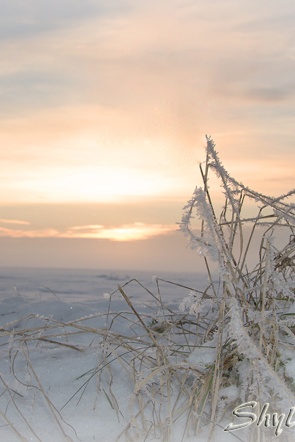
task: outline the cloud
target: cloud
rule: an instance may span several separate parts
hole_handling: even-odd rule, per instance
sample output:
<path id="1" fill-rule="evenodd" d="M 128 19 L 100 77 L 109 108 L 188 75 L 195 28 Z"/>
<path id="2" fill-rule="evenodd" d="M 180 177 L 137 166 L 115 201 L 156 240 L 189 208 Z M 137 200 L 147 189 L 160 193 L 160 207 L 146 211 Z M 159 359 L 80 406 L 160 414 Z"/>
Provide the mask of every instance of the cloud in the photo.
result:
<path id="1" fill-rule="evenodd" d="M 223 79 L 222 84 L 219 80 L 216 83 L 216 93 L 232 100 L 244 102 L 244 106 L 254 103 L 269 105 L 287 102 L 291 103 L 295 96 L 295 83 L 291 72 L 294 68 L 294 63 L 283 63 L 279 60 L 269 60 L 264 62 L 260 61 L 253 68 L 252 72 L 248 71 L 251 65 L 251 60 L 245 60 L 239 68 L 234 69 L 231 73 L 223 72 L 223 66 L 220 70 L 220 74 Z"/>
<path id="2" fill-rule="evenodd" d="M 25 225 L 29 225 L 30 223 L 26 221 L 18 220 L 4 219 L 0 219 L 0 223 L 16 224 Z"/>
<path id="3" fill-rule="evenodd" d="M 125 10 L 127 6 L 126 2 L 118 0 L 113 0 L 108 2 L 91 0 L 58 0 L 60 1 L 44 0 L 40 1 L 36 0 L 26 0 L 24 3 L 17 0 L 0 0 L 0 8 L 1 12 L 0 21 L 0 38 L 5 39 L 12 39 L 36 36 L 51 31 L 72 26 L 83 20 L 91 18 L 94 16 L 103 17 L 116 12 Z"/>
<path id="4" fill-rule="evenodd" d="M 245 90 L 245 97 L 248 98 L 253 99 L 257 101 L 264 102 L 275 102 L 273 103 L 281 102 L 294 96 L 295 96 L 295 83 L 281 87 L 271 86 L 267 86 L 253 87 Z"/>
<path id="5" fill-rule="evenodd" d="M 32 67 L 15 72 L 0 75 L 0 90 L 1 98 L 6 104 L 6 113 L 15 109 L 15 106 L 22 108 L 38 109 L 44 107 L 44 103 L 50 107 L 59 105 L 62 96 L 69 101 L 69 90 L 74 86 L 66 73 L 58 70 L 47 71 L 41 67 L 36 68 Z"/>
<path id="6" fill-rule="evenodd" d="M 0 237 L 25 238 L 50 238 L 93 239 L 107 239 L 113 241 L 130 241 L 143 240 L 160 235 L 168 234 L 177 230 L 176 225 L 153 224 L 149 224 L 138 222 L 130 224 L 125 224 L 120 226 L 108 227 L 107 228 L 102 225 L 94 225 L 74 226 L 70 228 L 65 232 L 61 232 L 55 229 L 31 230 L 30 231 L 11 229 L 0 227 Z"/>
<path id="7" fill-rule="evenodd" d="M 56 230 L 55 229 L 33 230 L 26 230 L 28 231 L 17 229 L 11 229 L 0 227 L 0 237 L 21 238 L 55 238 L 59 237 L 60 233 Z"/>

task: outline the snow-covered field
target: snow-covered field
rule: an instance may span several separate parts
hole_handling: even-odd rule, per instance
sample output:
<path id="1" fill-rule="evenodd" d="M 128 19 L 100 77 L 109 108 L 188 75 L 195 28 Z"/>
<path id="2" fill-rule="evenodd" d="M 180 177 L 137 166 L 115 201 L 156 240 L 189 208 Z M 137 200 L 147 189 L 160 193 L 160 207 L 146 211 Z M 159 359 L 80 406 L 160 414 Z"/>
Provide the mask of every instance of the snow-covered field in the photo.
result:
<path id="1" fill-rule="evenodd" d="M 0 442 L 28 441 L 57 442 L 61 441 L 86 442 L 98 441 L 115 442 L 130 421 L 130 403 L 133 387 L 124 368 L 112 353 L 108 360 L 113 372 L 99 384 L 99 374 L 96 370 L 101 364 L 100 360 L 102 334 L 94 331 L 105 329 L 109 304 L 109 295 L 116 290 L 119 284 L 124 287 L 135 309 L 147 317 L 158 314 L 155 300 L 147 290 L 157 296 L 158 290 L 152 272 L 116 272 L 89 270 L 16 269 L 0 269 L 0 323 L 1 333 L 0 350 L 1 364 L 0 395 Z M 172 311 L 178 311 L 178 306 L 191 288 L 204 289 L 207 280 L 206 275 L 165 273 L 156 276 L 180 285 L 159 281 L 162 300 Z M 203 442 L 209 440 L 205 430 L 196 437 L 184 432 L 186 416 L 178 420 L 170 439 L 176 442 L 197 440 Z M 187 359 L 181 358 L 188 364 L 214 362 L 215 350 L 211 348 L 197 349 Z M 136 326 L 118 316 L 112 327 L 112 331 L 138 339 Z M 224 432 L 223 427 L 217 429 L 213 441 L 248 441 L 243 436 L 243 430 L 232 432 Z M 118 290 L 112 295 L 111 312 L 130 312 L 130 308 Z M 284 431 L 275 440 L 285 440 L 292 430 L 284 427 Z M 145 288 L 133 281 L 125 285 L 131 278 L 136 278 Z M 229 409 L 224 426 L 231 421 Z M 155 435 L 154 439 L 149 436 L 148 440 L 165 440 Z M 226 393 L 235 395 L 235 387 Z M 125 434 L 121 435 L 120 441 L 125 441 Z M 132 433 L 129 440 L 137 440 Z M 108 317 L 108 326 L 114 314 Z"/>
<path id="2" fill-rule="evenodd" d="M 80 440 L 84 442 L 98 441 L 113 442 L 128 423 L 128 400 L 131 392 L 126 375 L 120 366 L 113 361 L 112 368 L 116 374 L 114 390 L 120 409 L 119 417 L 111 406 L 106 391 L 97 395 L 97 379 L 93 376 L 81 398 L 82 390 L 65 406 L 68 401 L 84 382 L 86 377 L 76 379 L 97 366 L 101 337 L 92 333 L 80 333 L 68 337 L 68 347 L 57 343 L 62 340 L 57 337 L 48 337 L 46 341 L 39 339 L 43 333 L 38 331 L 36 336 L 33 329 L 48 325 L 54 325 L 54 321 L 65 323 L 69 322 L 96 329 L 104 328 L 109 301 L 105 293 L 109 294 L 134 277 L 152 292 L 157 293 L 156 285 L 152 278 L 153 274 L 146 272 L 115 272 L 87 270 L 17 269 L 1 269 L 0 278 L 0 324 L 2 335 L 0 351 L 1 360 L 0 409 L 0 441 L 11 442 L 21 440 L 49 442 L 65 441 L 68 435 L 74 442 Z M 142 287 L 134 282 L 128 285 L 128 295 L 138 310 L 153 312 L 151 301 Z M 165 301 L 172 308 L 176 310 L 187 290 L 174 285 L 162 283 L 161 288 Z M 192 287 L 204 283 L 204 277 L 185 274 L 169 274 L 165 273 L 157 276 Z M 120 293 L 112 295 L 112 308 L 119 312 L 129 309 Z M 34 341 L 25 341 L 20 346 L 17 331 L 28 329 L 27 335 L 37 337 Z M 4 332 L 13 330 L 16 335 L 9 336 Z M 121 333 L 126 325 L 122 324 Z"/>

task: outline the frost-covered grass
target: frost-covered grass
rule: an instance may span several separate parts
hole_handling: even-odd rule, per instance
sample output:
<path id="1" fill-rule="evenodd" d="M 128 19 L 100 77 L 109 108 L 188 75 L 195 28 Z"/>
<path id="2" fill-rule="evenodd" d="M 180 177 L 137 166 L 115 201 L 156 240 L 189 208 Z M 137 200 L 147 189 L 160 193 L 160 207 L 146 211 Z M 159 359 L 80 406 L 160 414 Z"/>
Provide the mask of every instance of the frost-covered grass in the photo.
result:
<path id="1" fill-rule="evenodd" d="M 1 377 L 0 418 L 9 440 L 76 441 L 84 433 L 83 442 L 94 440 L 113 442 L 118 441 L 232 441 L 294 440 L 292 429 L 285 427 L 279 436 L 274 436 L 274 427 L 267 428 L 253 424 L 246 429 L 233 432 L 222 431 L 232 420 L 232 412 L 236 405 L 255 400 L 259 409 L 269 402 L 269 412 L 287 413 L 295 404 L 294 390 L 295 362 L 294 250 L 295 207 L 287 198 L 294 196 L 294 191 L 275 199 L 253 191 L 231 178 L 220 162 L 212 140 L 207 138 L 206 162 L 200 169 L 203 185 L 195 190 L 184 211 L 180 228 L 188 237 L 190 246 L 203 256 L 208 272 L 208 284 L 201 289 L 157 278 L 155 293 L 135 279 L 118 286 L 112 294 L 106 294 L 103 312 L 72 319 L 67 312 L 63 320 L 33 313 L 6 324 L 1 330 L 3 360 L 6 364 Z M 221 210 L 214 204 L 209 185 L 210 170 L 217 174 L 225 200 Z M 179 308 L 174 308 L 163 298 L 163 287 L 187 292 L 187 296 L 179 299 Z M 135 290 L 143 290 L 141 302 L 135 301 L 131 292 Z M 40 362 L 43 356 L 48 362 L 48 370 Z M 100 433 L 94 431 L 96 419 L 99 423 Z M 30 412 L 22 406 L 30 403 Z M 14 383 L 5 380 L 10 375 Z M 88 433 L 83 426 L 91 428 Z"/>
<path id="2" fill-rule="evenodd" d="M 226 408 L 232 409 L 238 403 L 258 400 L 261 406 L 269 402 L 273 412 L 282 412 L 287 414 L 289 409 L 295 405 L 294 388 L 294 348 L 295 341 L 294 332 L 295 318 L 294 297 L 295 205 L 286 200 L 294 195 L 294 191 L 277 198 L 268 197 L 252 190 L 230 177 L 220 161 L 212 140 L 207 136 L 207 155 L 205 169 L 200 166 L 204 187 L 197 187 L 185 210 L 180 228 L 188 236 L 190 245 L 203 255 L 210 275 L 209 258 L 216 263 L 220 275 L 219 284 L 215 287 L 213 281 L 210 287 L 210 298 L 216 312 L 212 336 L 217 341 L 215 363 L 211 370 L 212 382 L 210 393 L 206 399 L 210 419 L 211 435 L 214 430 L 214 421 L 219 420 Z M 219 218 L 215 213 L 209 188 L 209 171 L 213 171 L 219 179 L 225 202 Z M 265 428 L 252 425 L 248 433 L 248 440 L 255 441 L 262 437 Z M 190 309 L 196 313 L 201 311 L 203 297 L 193 295 L 189 300 Z M 201 221 L 201 234 L 197 237 L 192 228 L 192 221 L 194 210 Z M 254 202 L 257 209 L 256 215 L 251 217 L 244 215 L 244 207 L 248 208 Z M 252 247 L 257 254 L 257 262 L 247 259 Z M 283 228 L 285 241 L 279 233 Z M 280 235 L 280 241 L 275 243 L 276 235 Z M 227 397 L 227 387 L 231 393 Z"/>

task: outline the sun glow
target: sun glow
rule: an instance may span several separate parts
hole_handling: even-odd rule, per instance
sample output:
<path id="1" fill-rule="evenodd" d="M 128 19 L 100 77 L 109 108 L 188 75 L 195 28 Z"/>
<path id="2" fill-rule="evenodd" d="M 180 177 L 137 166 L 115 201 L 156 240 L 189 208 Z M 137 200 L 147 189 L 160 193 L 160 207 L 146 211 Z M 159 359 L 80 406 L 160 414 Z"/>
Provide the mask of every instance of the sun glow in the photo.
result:
<path id="1" fill-rule="evenodd" d="M 176 225 L 154 224 L 149 224 L 138 222 L 130 224 L 126 224 L 119 226 L 106 227 L 102 225 L 93 225 L 75 226 L 68 228 L 64 233 L 56 229 L 25 230 L 17 229 L 11 229 L 0 227 L 0 237 L 23 238 L 49 238 L 90 239 L 107 239 L 113 241 L 129 241 L 144 240 L 156 236 L 175 232 L 177 229 Z"/>
<path id="2" fill-rule="evenodd" d="M 112 202 L 120 200 L 125 197 L 155 196 L 169 194 L 171 191 L 171 187 L 177 187 L 178 183 L 171 177 L 153 173 L 149 171 L 142 170 L 128 169 L 112 167 L 81 167 L 74 168 L 66 170 L 57 167 L 53 177 L 51 172 L 47 173 L 34 173 L 20 181 L 16 181 L 10 186 L 6 188 L 5 196 L 5 200 L 27 202 L 52 202 L 56 203 L 65 202 L 69 203 L 74 202 L 81 202 L 85 203 L 94 202 Z"/>
<path id="3" fill-rule="evenodd" d="M 124 170 L 108 168 L 104 169 L 89 171 L 89 173 L 80 173 L 78 177 L 67 177 L 64 183 L 65 184 L 64 189 L 74 191 L 77 198 L 90 199 L 102 199 L 119 196 L 134 196 L 151 195 L 156 194 L 165 187 L 164 179 L 160 177 L 152 177 L 147 174 L 133 170 Z"/>
<path id="4" fill-rule="evenodd" d="M 70 229 L 67 234 L 70 238 L 79 236 L 81 238 L 92 238 L 109 239 L 113 241 L 128 241 L 141 240 L 146 239 L 153 236 L 170 233 L 176 230 L 176 225 L 148 224 L 136 222 L 132 224 L 128 224 L 117 227 L 113 227 L 105 228 L 99 225 L 97 226 L 88 226 L 74 227 Z M 79 232 L 77 235 L 77 231 Z"/>

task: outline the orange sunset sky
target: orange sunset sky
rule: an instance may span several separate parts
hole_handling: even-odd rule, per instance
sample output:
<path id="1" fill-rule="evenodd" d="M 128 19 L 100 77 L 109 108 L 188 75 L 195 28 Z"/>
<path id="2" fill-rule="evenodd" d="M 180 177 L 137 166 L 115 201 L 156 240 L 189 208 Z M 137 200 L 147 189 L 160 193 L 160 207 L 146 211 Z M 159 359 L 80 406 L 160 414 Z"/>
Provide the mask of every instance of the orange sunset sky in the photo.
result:
<path id="1" fill-rule="evenodd" d="M 0 183 L 0 266 L 83 267 L 107 269 L 195 270 L 198 264 L 193 252 L 186 248 L 186 242 L 175 223 L 180 222 L 183 208 L 197 184 L 201 185 L 198 163 L 204 160 L 205 134 L 212 135 L 223 163 L 231 175 L 251 188 L 276 197 L 294 187 L 295 143 L 295 4 L 293 0 L 30 0 L 0 0 L 0 134 L 1 156 Z M 218 189 L 213 181 L 212 192 Z"/>

